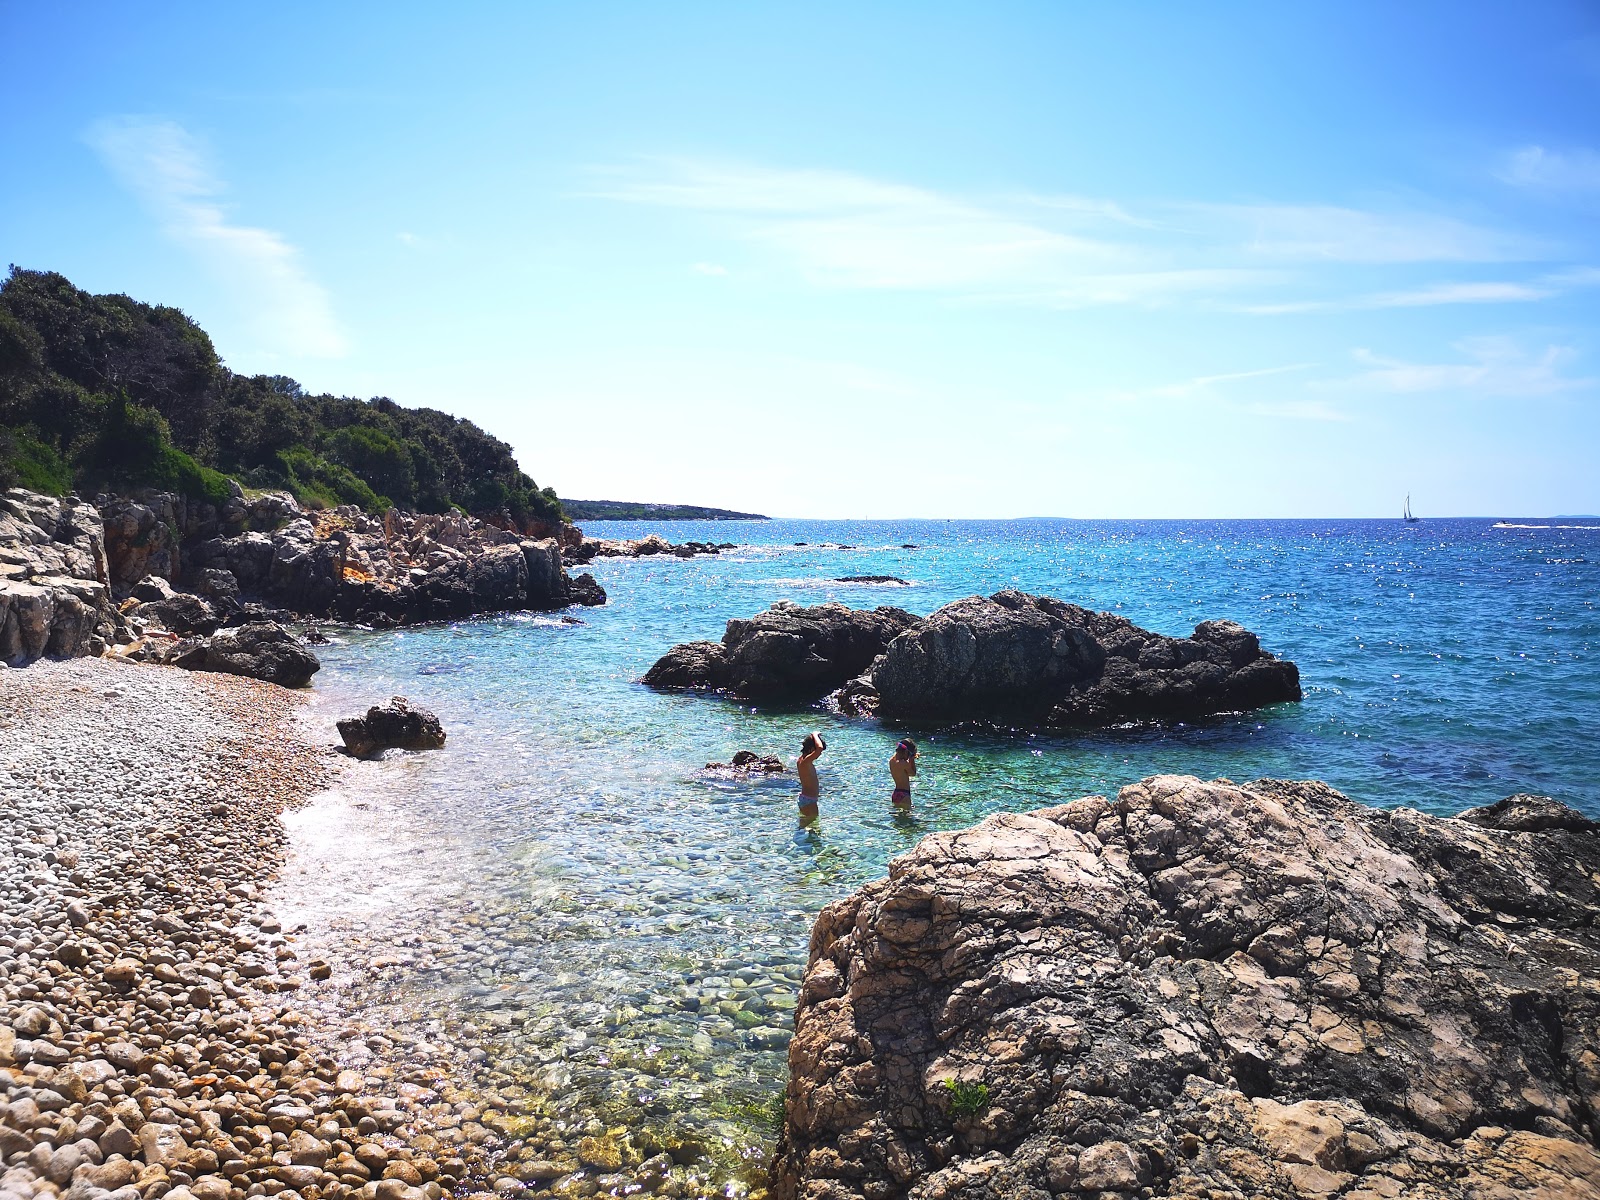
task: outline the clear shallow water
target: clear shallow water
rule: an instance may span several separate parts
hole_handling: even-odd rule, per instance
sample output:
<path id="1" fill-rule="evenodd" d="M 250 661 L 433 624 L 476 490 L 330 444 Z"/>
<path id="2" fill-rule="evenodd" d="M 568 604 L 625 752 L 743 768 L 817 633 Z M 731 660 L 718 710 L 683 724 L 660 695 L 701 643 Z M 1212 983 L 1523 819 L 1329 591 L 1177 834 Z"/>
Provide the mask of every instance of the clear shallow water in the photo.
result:
<path id="1" fill-rule="evenodd" d="M 771 1097 L 783 1086 L 785 1041 L 811 920 L 818 908 L 875 876 L 926 832 L 1100 792 L 1156 772 L 1322 778 L 1359 800 L 1449 813 L 1520 791 L 1543 792 L 1600 815 L 1600 756 L 1591 725 L 1600 708 L 1600 529 L 1494 527 L 1478 522 L 949 522 L 591 523 L 589 534 L 742 542 L 749 547 L 709 559 L 597 560 L 592 569 L 612 598 L 575 625 L 531 614 L 389 633 L 348 633 L 324 651 L 317 714 L 327 721 L 397 693 L 436 710 L 450 732 L 446 751 L 356 766 L 340 794 L 296 819 L 297 854 L 281 902 L 340 967 L 334 983 L 408 1037 L 480 1051 L 479 1085 L 535 1114 L 527 1153 L 560 1153 L 578 1132 L 630 1128 L 640 1156 L 687 1136 L 713 1152 L 718 1187 L 766 1152 Z M 921 614 L 957 597 L 1006 587 L 1052 594 L 1176 635 L 1211 617 L 1236 618 L 1301 667 L 1305 702 L 1191 726 L 1122 729 L 1074 736 L 988 736 L 915 729 L 924 750 L 913 818 L 891 813 L 884 761 L 901 731 L 805 708 L 756 711 L 723 700 L 653 693 L 633 682 L 673 642 L 720 636 L 726 619 L 758 612 L 776 599 L 898 605 Z M 825 730 L 822 821 L 809 831 L 795 825 L 792 776 L 746 785 L 706 777 L 698 768 L 742 748 L 790 755 L 807 729 Z M 900 575 L 913 586 L 839 584 L 834 576 Z"/>

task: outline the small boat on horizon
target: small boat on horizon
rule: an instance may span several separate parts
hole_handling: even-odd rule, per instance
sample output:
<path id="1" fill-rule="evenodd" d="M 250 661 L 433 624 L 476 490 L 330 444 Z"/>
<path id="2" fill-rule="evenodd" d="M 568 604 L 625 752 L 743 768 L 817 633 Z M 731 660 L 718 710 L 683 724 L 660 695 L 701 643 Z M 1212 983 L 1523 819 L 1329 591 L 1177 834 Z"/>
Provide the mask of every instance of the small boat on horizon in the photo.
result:
<path id="1" fill-rule="evenodd" d="M 1410 506 L 1410 497 L 1407 493 L 1403 510 L 1403 521 L 1406 523 L 1416 523 L 1420 521 L 1420 518 L 1412 514 Z"/>

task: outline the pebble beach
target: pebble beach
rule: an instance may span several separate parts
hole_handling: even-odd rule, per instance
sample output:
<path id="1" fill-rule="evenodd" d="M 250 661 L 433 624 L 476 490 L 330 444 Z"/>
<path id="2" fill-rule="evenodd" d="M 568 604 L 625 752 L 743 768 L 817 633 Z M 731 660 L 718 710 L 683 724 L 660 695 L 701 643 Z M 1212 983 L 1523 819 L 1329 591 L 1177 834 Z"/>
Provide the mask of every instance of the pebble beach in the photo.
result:
<path id="1" fill-rule="evenodd" d="M 342 1067 L 336 1051 L 352 1030 L 322 1028 L 299 1001 L 328 967 L 300 956 L 264 899 L 286 851 L 282 814 L 322 789 L 339 769 L 340 757 L 304 737 L 300 695 L 254 680 L 81 658 L 0 672 L 0 1199 L 68 1196 L 75 1200 L 242 1200 L 248 1196 L 430 1200 L 471 1190 L 500 1137 L 453 1093 L 436 1065 L 369 1062 L 363 1072 Z"/>

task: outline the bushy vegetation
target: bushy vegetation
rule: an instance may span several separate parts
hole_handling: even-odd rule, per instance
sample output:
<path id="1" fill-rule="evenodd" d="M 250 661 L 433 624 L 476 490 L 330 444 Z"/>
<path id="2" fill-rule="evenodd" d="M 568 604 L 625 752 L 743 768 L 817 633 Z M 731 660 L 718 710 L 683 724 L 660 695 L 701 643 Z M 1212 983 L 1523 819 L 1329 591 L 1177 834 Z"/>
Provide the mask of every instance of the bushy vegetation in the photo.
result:
<path id="1" fill-rule="evenodd" d="M 13 268 L 0 290 L 0 484 L 59 494 L 108 487 L 153 486 L 216 502 L 227 498 L 230 477 L 256 488 L 287 488 L 310 507 L 354 503 L 376 513 L 393 505 L 431 513 L 457 509 L 519 523 L 562 518 L 560 500 L 521 471 L 508 445 L 472 424 L 436 410 L 405 408 L 391 400 L 312 395 L 287 376 L 238 376 L 223 365 L 206 333 L 177 308 L 144 304 L 121 295 L 90 295 L 58 274 Z"/>

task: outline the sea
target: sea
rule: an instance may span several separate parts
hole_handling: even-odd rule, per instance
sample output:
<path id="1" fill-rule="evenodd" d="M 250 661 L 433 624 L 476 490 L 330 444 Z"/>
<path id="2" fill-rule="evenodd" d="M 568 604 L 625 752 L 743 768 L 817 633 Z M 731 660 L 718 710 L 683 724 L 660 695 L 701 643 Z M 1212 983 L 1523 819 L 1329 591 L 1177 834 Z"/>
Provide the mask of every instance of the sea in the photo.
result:
<path id="1" fill-rule="evenodd" d="M 445 750 L 353 765 L 334 791 L 290 817 L 293 849 L 275 900 L 306 946 L 335 966 L 322 997 L 363 1023 L 345 1041 L 357 1060 L 441 1054 L 493 1104 L 526 1114 L 524 1158 L 602 1131 L 696 1161 L 708 1195 L 759 1193 L 786 1076 L 786 1049 L 812 922 L 820 909 L 876 877 L 928 833 L 1116 789 L 1151 774 L 1322 779 L 1361 803 L 1448 815 L 1522 791 L 1547 795 L 1600 817 L 1600 520 L 1071 521 L 591 522 L 588 535 L 738 543 L 718 556 L 595 560 L 609 604 L 564 614 L 520 613 L 396 631 L 339 630 L 323 657 L 307 720 L 330 742 L 333 720 L 398 694 L 436 711 L 449 733 Z M 1300 665 L 1303 701 L 1200 721 L 1064 733 L 980 732 L 846 719 L 817 706 L 775 707 L 645 689 L 637 679 L 674 642 L 719 638 L 726 622 L 785 600 L 929 612 L 956 598 L 1011 588 L 1052 595 L 1179 637 L 1207 618 L 1232 618 L 1259 634 L 1263 647 Z M 703 770 L 743 749 L 791 757 L 808 731 L 823 731 L 821 820 L 797 823 L 793 774 L 736 782 Z M 923 750 L 911 815 L 893 811 L 885 759 L 908 733 Z M 843 582 L 864 575 L 895 576 L 901 584 Z"/>

